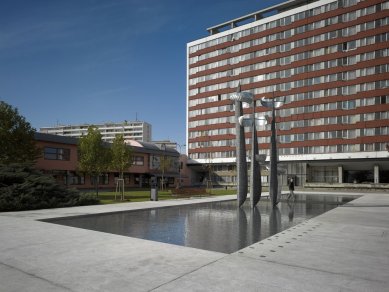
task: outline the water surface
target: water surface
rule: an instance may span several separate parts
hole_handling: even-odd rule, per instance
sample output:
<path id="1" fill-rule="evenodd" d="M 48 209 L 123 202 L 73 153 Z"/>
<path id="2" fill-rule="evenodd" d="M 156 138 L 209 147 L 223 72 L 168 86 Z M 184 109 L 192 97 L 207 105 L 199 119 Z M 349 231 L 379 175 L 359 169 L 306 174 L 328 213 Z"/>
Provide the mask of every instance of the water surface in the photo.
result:
<path id="1" fill-rule="evenodd" d="M 327 195 L 323 196 L 313 195 L 296 195 L 296 201 L 281 201 L 276 208 L 272 208 L 270 200 L 261 199 L 257 207 L 252 210 L 248 201 L 239 209 L 236 200 L 219 202 L 203 203 L 114 213 L 52 219 L 46 221 L 59 224 L 110 233 L 156 241 L 220 252 L 231 253 L 255 243 L 309 219 L 315 217 L 355 198 L 350 196 L 339 196 Z"/>

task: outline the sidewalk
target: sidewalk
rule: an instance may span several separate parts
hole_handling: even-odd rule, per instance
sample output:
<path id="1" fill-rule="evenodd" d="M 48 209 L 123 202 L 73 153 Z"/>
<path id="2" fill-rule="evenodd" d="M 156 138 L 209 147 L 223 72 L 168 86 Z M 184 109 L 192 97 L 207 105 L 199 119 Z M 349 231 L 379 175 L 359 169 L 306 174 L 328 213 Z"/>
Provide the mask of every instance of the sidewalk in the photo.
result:
<path id="1" fill-rule="evenodd" d="M 116 205 L 94 206 L 6 213 L 0 213 L 0 291 L 273 291 L 389 291 L 389 194 L 369 193 L 344 206 L 339 207 L 308 221 L 230 255 L 127 237 L 36 221 L 38 219 L 107 212 L 228 199 L 234 196 L 188 200 L 130 203 Z"/>

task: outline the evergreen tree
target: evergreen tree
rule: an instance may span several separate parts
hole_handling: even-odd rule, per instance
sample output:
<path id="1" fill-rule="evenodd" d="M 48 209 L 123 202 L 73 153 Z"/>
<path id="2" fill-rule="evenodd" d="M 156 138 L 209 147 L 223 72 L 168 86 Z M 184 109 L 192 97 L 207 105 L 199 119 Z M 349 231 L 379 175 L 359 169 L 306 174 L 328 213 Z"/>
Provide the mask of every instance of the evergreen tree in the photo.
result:
<path id="1" fill-rule="evenodd" d="M 52 176 L 42 174 L 41 172 L 32 167 L 31 163 L 13 163 L 8 165 L 0 164 L 0 212 L 7 211 L 15 211 L 48 208 L 68 207 L 72 206 L 94 204 L 99 203 L 95 198 L 91 197 L 87 194 L 82 194 L 74 189 L 68 189 L 58 184 Z"/>

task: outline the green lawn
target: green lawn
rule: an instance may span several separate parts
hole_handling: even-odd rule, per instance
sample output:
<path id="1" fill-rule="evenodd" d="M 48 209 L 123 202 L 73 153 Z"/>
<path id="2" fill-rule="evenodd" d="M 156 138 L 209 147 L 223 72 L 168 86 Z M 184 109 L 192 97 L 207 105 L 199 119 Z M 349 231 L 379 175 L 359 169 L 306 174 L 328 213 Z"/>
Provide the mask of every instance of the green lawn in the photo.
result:
<path id="1" fill-rule="evenodd" d="M 100 204 L 110 204 L 128 202 L 135 202 L 150 201 L 150 189 L 143 189 L 141 190 L 133 190 L 125 191 L 125 200 L 123 201 L 120 200 L 120 195 L 118 195 L 115 201 L 115 191 L 99 191 L 99 198 Z M 232 189 L 224 190 L 226 189 L 208 189 L 207 191 L 209 196 L 218 196 L 225 195 L 236 194 L 236 190 Z M 164 200 L 177 199 L 182 197 L 172 195 L 170 190 L 164 191 L 158 190 L 158 200 Z"/>

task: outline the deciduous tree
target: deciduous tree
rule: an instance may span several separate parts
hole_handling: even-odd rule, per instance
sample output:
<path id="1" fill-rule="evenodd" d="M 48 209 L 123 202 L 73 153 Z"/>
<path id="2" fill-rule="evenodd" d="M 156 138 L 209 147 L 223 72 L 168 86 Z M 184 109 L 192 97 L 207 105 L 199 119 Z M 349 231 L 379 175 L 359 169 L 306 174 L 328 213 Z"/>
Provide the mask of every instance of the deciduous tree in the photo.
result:
<path id="1" fill-rule="evenodd" d="M 132 152 L 129 146 L 126 145 L 122 134 L 118 134 L 120 135 L 116 135 L 111 148 L 112 156 L 111 166 L 112 170 L 120 172 L 119 173 L 119 179 L 123 180 L 123 177 L 124 171 L 128 169 L 132 164 Z M 122 186 L 121 191 L 121 198 L 123 201 L 124 197 L 124 189 Z M 118 183 L 122 183 L 124 181 L 122 181 Z"/>
<path id="2" fill-rule="evenodd" d="M 162 191 L 164 190 L 165 184 L 165 175 L 167 171 L 171 168 L 173 163 L 172 162 L 172 158 L 164 155 L 160 157 L 160 170 L 162 171 L 161 186 Z"/>
<path id="3" fill-rule="evenodd" d="M 30 123 L 26 121 L 24 117 L 20 115 L 17 109 L 2 101 L 0 101 L 0 164 L 20 163 L 27 162 L 33 162 L 39 157 L 40 151 L 37 147 L 34 140 L 35 129 L 31 127 Z"/>
<path id="4" fill-rule="evenodd" d="M 105 145 L 102 139 L 102 135 L 96 127 L 92 126 L 88 128 L 88 132 L 86 136 L 81 137 L 79 144 L 79 163 L 78 167 L 80 171 L 85 173 L 95 178 L 96 196 L 98 196 L 99 188 L 99 177 L 102 173 L 107 171 L 109 169 L 111 156 L 111 152 L 109 147 Z"/>

